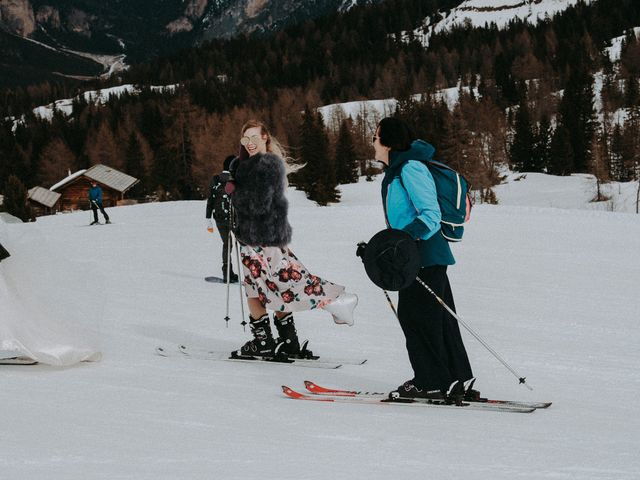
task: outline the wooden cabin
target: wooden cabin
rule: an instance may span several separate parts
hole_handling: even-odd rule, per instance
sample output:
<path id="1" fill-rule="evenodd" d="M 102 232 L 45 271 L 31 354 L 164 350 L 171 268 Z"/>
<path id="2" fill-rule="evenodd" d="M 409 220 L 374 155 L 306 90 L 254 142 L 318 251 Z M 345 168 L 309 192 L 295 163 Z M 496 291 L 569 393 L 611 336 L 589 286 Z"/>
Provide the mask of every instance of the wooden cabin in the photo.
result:
<path id="1" fill-rule="evenodd" d="M 115 206 L 124 200 L 126 192 L 140 181 L 136 178 L 105 165 L 97 164 L 86 170 L 81 170 L 70 175 L 50 188 L 51 191 L 60 193 L 60 211 L 86 210 L 90 208 L 88 197 L 88 192 L 91 187 L 91 182 L 95 181 L 101 188 L 103 192 L 103 204 L 105 208 Z"/>
<path id="2" fill-rule="evenodd" d="M 61 197 L 61 194 L 56 192 L 51 191 L 43 187 L 38 186 L 31 188 L 28 192 L 27 198 L 33 217 L 54 214 L 59 210 L 59 201 Z"/>

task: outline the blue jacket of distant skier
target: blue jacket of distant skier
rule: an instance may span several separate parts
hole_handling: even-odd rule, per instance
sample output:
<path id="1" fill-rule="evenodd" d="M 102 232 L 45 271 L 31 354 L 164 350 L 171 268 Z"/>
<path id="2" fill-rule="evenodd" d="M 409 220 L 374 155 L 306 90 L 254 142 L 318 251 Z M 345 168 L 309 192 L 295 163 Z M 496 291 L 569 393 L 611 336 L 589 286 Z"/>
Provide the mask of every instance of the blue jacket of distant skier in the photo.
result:
<path id="1" fill-rule="evenodd" d="M 417 240 L 423 267 L 435 265 L 453 265 L 455 261 L 448 243 L 444 237 L 438 233 L 440 229 L 441 215 L 434 180 L 427 166 L 420 160 L 431 160 L 435 152 L 435 147 L 422 140 L 415 140 L 407 151 L 390 151 L 389 164 L 386 168 L 381 190 L 386 221 L 389 227 L 405 231 Z"/>
<path id="2" fill-rule="evenodd" d="M 89 198 L 90 202 L 94 202 L 94 201 L 99 204 L 102 204 L 103 198 L 103 193 L 101 188 L 97 185 L 94 187 L 93 185 L 89 190 Z"/>

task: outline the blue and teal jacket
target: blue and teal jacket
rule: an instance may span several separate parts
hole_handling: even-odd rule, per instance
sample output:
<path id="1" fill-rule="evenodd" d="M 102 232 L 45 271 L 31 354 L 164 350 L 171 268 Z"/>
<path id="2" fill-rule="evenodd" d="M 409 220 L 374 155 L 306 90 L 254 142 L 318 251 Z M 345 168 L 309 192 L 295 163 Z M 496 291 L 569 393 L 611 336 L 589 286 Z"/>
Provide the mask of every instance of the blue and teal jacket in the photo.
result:
<path id="1" fill-rule="evenodd" d="M 381 190 L 386 222 L 389 227 L 405 231 L 417 240 L 423 267 L 437 265 L 452 265 L 456 262 L 447 241 L 440 233 L 441 215 L 434 180 L 427 166 L 420 160 L 431 160 L 435 152 L 435 147 L 422 140 L 415 140 L 407 151 L 390 151 L 389 164 L 386 168 Z"/>
<path id="2" fill-rule="evenodd" d="M 102 204 L 103 198 L 103 193 L 101 188 L 97 185 L 95 187 L 91 187 L 89 190 L 89 198 L 90 202 L 94 202 L 94 201 L 99 204 Z"/>

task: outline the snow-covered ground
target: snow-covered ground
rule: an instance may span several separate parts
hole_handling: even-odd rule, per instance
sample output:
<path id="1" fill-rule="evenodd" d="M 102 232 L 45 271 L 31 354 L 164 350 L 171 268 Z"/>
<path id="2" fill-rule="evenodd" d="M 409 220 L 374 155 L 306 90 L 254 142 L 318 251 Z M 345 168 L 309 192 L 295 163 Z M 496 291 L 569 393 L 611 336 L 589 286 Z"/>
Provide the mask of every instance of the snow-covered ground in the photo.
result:
<path id="1" fill-rule="evenodd" d="M 337 131 L 343 118 L 350 117 L 353 121 L 360 117 L 366 120 L 366 123 L 372 134 L 375 130 L 378 122 L 384 117 L 393 115 L 396 109 L 398 102 L 397 98 L 386 98 L 388 99 L 353 101 L 326 105 L 318 108 L 323 118 L 325 125 L 329 126 Z M 433 98 L 436 102 L 444 101 L 451 111 L 459 103 L 460 91 L 460 84 L 456 87 L 441 89 L 434 93 Z M 419 93 L 412 95 L 412 99 L 419 102 L 423 100 L 424 94 Z M 477 99 L 481 97 L 480 93 L 477 88 L 473 88 L 473 93 Z M 471 93 L 471 88 L 467 86 L 462 86 L 462 90 L 466 93 Z"/>
<path id="2" fill-rule="evenodd" d="M 481 391 L 490 396 L 555 402 L 551 408 L 527 415 L 439 409 L 298 402 L 282 397 L 280 385 L 300 387 L 306 378 L 334 386 L 390 390 L 412 376 L 401 332 L 381 292 L 368 282 L 354 245 L 384 227 L 377 180 L 343 187 L 343 203 L 322 209 L 309 202 L 301 192 L 290 191 L 293 249 L 313 272 L 346 285 L 360 297 L 355 327 L 336 326 L 325 311 L 296 314 L 299 335 L 311 339 L 311 348 L 320 355 L 368 357 L 366 365 L 324 370 L 275 365 L 189 360 L 154 356 L 154 346 L 185 344 L 220 350 L 236 348 L 249 337 L 241 328 L 237 286 L 231 290 L 231 323 L 225 327 L 225 286 L 203 282 L 204 275 L 219 274 L 220 238 L 205 231 L 204 202 L 181 202 L 110 208 L 113 225 L 88 227 L 89 211 L 41 218 L 35 224 L 7 224 L 2 242 L 13 256 L 0 264 L 0 273 L 31 308 L 49 316 L 51 325 L 82 328 L 103 353 L 103 361 L 63 369 L 44 366 L 0 366 L 0 478 L 15 479 L 319 479 L 387 479 L 391 478 L 624 480 L 639 478 L 640 421 L 634 399 L 640 388 L 640 343 L 638 282 L 640 278 L 640 215 L 586 210 L 589 196 L 552 199 L 560 192 L 580 189 L 581 176 L 562 179 L 564 187 L 531 175 L 498 189 L 501 206 L 477 205 L 463 243 L 454 246 L 458 264 L 449 269 L 459 314 L 529 382 L 535 391 L 529 392 L 472 337 L 462 330 Z"/>
<path id="3" fill-rule="evenodd" d="M 638 182 L 613 182 L 600 185 L 601 193 L 608 199 L 598 202 L 593 201 L 597 196 L 597 183 L 594 175 L 580 174 L 574 174 L 568 177 L 553 176 L 539 173 L 522 173 L 512 172 L 507 175 L 503 183 L 494 188 L 500 205 L 546 207 L 632 213 L 636 213 L 638 197 Z"/>

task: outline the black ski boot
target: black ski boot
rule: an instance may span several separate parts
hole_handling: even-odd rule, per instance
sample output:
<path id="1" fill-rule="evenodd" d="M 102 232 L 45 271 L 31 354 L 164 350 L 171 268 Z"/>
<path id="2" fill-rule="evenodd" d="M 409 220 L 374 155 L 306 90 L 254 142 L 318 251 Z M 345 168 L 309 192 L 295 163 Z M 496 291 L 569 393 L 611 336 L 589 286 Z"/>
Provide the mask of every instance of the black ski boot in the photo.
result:
<path id="1" fill-rule="evenodd" d="M 474 384 L 477 378 L 474 377 L 464 382 L 464 400 L 467 401 L 478 402 L 482 400 L 481 393 L 477 390 L 473 389 Z"/>
<path id="2" fill-rule="evenodd" d="M 278 338 L 276 342 L 278 346 L 278 353 L 284 354 L 288 356 L 299 356 L 301 353 L 301 349 L 294 322 L 293 313 L 287 313 L 284 317 L 278 318 L 274 313 L 274 321 L 278 334 Z"/>
<path id="3" fill-rule="evenodd" d="M 276 344 L 272 336 L 270 321 L 268 314 L 265 314 L 258 319 L 254 319 L 250 316 L 250 320 L 249 325 L 254 338 L 243 345 L 238 352 L 239 355 L 246 356 L 252 356 L 273 357 L 275 354 L 275 350 Z"/>
<path id="4" fill-rule="evenodd" d="M 454 381 L 447 390 L 436 389 L 430 390 L 416 386 L 413 380 L 409 380 L 395 390 L 389 393 L 389 398 L 393 400 L 400 400 L 420 399 L 430 401 L 434 403 L 451 404 L 460 405 L 464 394 L 464 388 L 462 383 L 458 381 Z"/>
<path id="5" fill-rule="evenodd" d="M 450 385 L 446 395 L 447 403 L 457 405 L 461 405 L 463 401 L 465 393 L 464 383 L 460 381 L 455 381 Z"/>
<path id="6" fill-rule="evenodd" d="M 416 386 L 413 380 L 409 380 L 402 384 L 394 391 L 390 392 L 389 397 L 391 399 L 415 399 L 415 398 L 432 400 L 442 402 L 446 402 L 446 393 L 439 389 L 430 390 Z"/>
<path id="7" fill-rule="evenodd" d="M 228 283 L 238 283 L 239 277 L 238 279 L 238 275 L 233 272 L 233 270 L 231 270 L 230 275 L 230 282 Z M 223 268 L 223 283 L 227 283 L 227 272 L 226 268 Z"/>

